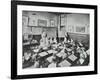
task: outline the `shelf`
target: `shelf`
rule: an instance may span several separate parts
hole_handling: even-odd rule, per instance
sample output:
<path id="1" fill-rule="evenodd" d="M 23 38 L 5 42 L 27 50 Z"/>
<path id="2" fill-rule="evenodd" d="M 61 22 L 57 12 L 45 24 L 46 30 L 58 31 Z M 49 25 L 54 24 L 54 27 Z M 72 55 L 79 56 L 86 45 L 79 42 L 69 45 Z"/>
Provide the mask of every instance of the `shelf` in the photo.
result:
<path id="1" fill-rule="evenodd" d="M 41 28 L 57 28 L 57 26 L 53 27 L 48 26 L 50 27 L 38 26 L 27 26 L 30 27 Z"/>

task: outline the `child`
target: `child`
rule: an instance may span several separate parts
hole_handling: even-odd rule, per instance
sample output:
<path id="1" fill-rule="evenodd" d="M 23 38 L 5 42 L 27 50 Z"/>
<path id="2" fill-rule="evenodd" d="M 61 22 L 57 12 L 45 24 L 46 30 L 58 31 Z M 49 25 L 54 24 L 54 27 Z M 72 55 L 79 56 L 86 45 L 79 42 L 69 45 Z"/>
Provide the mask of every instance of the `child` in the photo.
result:
<path id="1" fill-rule="evenodd" d="M 55 39 L 53 36 L 52 41 L 52 43 L 55 44 L 57 43 L 56 37 Z"/>
<path id="2" fill-rule="evenodd" d="M 32 52 L 29 50 L 25 52 L 24 51 L 24 55 L 22 59 L 24 60 L 22 60 L 23 62 L 23 68 L 26 68 L 31 66 L 32 64 L 31 60 L 31 56 Z"/>

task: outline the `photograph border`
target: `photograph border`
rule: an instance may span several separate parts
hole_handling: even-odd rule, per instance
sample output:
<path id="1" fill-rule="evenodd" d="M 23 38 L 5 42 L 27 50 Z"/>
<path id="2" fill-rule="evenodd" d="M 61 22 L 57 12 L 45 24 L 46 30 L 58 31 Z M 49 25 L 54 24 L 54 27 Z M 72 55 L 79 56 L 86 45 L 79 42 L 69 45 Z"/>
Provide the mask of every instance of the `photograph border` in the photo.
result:
<path id="1" fill-rule="evenodd" d="M 56 77 L 65 76 L 69 76 L 84 75 L 96 74 L 98 73 L 97 70 L 98 72 L 97 67 L 97 5 L 93 5 L 77 4 L 72 4 L 56 3 L 41 2 L 27 1 L 11 1 L 11 79 L 21 79 L 32 78 L 36 78 L 51 77 Z M 94 50 L 94 54 L 95 52 L 94 59 L 94 71 L 90 71 L 74 72 L 70 72 L 56 73 L 40 74 L 35 74 L 21 75 L 17 75 L 17 5 L 25 5 L 42 6 L 57 7 L 71 8 L 75 8 L 88 9 L 94 9 L 94 27 L 95 25 L 94 30 L 94 47 L 95 45 Z"/>

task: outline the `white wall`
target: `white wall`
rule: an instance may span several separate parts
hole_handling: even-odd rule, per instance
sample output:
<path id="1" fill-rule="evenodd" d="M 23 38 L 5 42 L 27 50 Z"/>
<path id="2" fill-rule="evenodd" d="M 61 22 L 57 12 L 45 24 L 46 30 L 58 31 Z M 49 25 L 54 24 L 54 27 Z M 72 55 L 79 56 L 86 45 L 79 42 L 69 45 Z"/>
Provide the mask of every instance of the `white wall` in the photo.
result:
<path id="1" fill-rule="evenodd" d="M 47 21 L 47 27 L 50 27 L 50 21 L 51 19 L 55 21 L 55 26 L 57 26 L 57 15 L 51 13 L 43 12 L 37 12 L 29 11 L 31 12 L 27 11 L 23 11 L 23 15 L 28 17 L 32 20 L 35 20 L 35 25 L 34 24 L 33 26 L 39 26 L 38 25 L 38 19 L 45 20 Z M 30 27 L 31 25 L 32 27 L 32 24 L 33 23 L 29 23 Z"/>
<path id="2" fill-rule="evenodd" d="M 64 24 L 62 24 L 66 27 L 63 27 L 63 29 L 59 31 L 59 36 L 61 37 L 65 35 L 65 32 L 75 33 L 80 34 L 89 34 L 89 23 L 90 25 L 89 19 L 90 19 L 88 14 L 83 14 L 75 13 L 77 14 L 73 13 L 71 14 L 64 14 L 65 18 L 64 16 L 65 20 L 64 18 Z M 82 30 L 78 31 L 77 30 L 76 28 L 81 29 L 79 28 L 84 28 L 84 30 L 80 31 Z M 62 19 L 61 18 L 61 20 L 62 20 Z M 82 33 L 82 31 L 83 31 L 83 32 Z"/>
<path id="3" fill-rule="evenodd" d="M 84 14 L 76 13 L 72 13 L 70 14 L 63 14 L 64 16 L 64 24 L 62 25 L 61 23 L 62 27 L 63 25 L 65 26 L 61 29 L 59 29 L 59 37 L 64 37 L 65 36 L 65 32 L 69 32 L 70 37 L 75 41 L 77 40 L 81 42 L 81 41 L 85 43 L 88 43 L 90 32 L 89 31 L 90 25 L 89 27 L 90 22 L 89 19 L 90 21 L 89 14 Z M 62 18 L 61 19 L 62 21 Z"/>
<path id="4" fill-rule="evenodd" d="M 80 14 L 76 13 L 78 14 L 70 14 L 66 15 L 66 20 L 67 18 L 66 23 L 66 31 L 69 31 L 73 33 L 78 33 L 82 34 L 82 33 L 83 32 L 77 32 L 76 29 L 77 27 L 81 27 L 79 28 L 84 27 L 85 27 L 85 33 L 84 31 L 83 34 L 90 34 L 89 33 L 89 29 L 88 31 L 89 27 L 89 23 L 90 25 L 89 19 L 90 19 L 88 14 Z M 74 29 L 70 31 L 69 27 L 71 27 L 72 25 Z"/>
<path id="5" fill-rule="evenodd" d="M 65 20 L 62 20 L 62 17 L 61 20 L 61 26 L 65 25 L 63 26 L 66 26 L 62 29 L 57 29 L 60 31 L 58 31 L 59 33 L 59 37 L 64 37 L 66 31 L 67 32 L 82 34 L 89 34 L 89 21 L 90 17 L 89 19 L 89 14 L 80 14 L 78 13 L 74 14 L 76 13 L 69 14 L 65 14 L 67 13 L 63 14 L 63 18 Z M 40 27 L 37 26 L 39 26 L 38 22 L 39 18 L 41 20 L 43 20 L 47 22 L 47 26 L 45 27 L 51 27 L 50 22 L 50 20 L 54 20 L 55 24 L 54 28 L 55 27 L 58 27 L 59 28 L 60 22 L 59 23 L 60 20 L 58 20 L 59 16 L 56 14 L 44 12 L 40 12 L 28 11 L 23 11 L 23 17 L 21 17 L 25 19 L 26 17 L 26 22 L 24 26 L 23 24 L 23 33 L 27 33 L 30 34 L 30 32 L 33 34 L 41 34 L 42 32 L 42 26 Z M 81 28 L 84 28 L 85 32 L 81 33 L 83 32 L 80 32 L 76 31 Z M 36 27 L 32 27 L 32 30 L 31 29 L 31 27 L 28 26 L 36 26 Z M 77 27 L 78 29 L 76 29 Z M 63 22 L 63 25 L 62 23 Z"/>
<path id="6" fill-rule="evenodd" d="M 11 51 L 10 53 L 11 49 L 10 51 L 11 47 L 10 49 L 11 45 L 10 47 L 11 43 L 10 44 L 11 40 L 11 33 L 10 35 L 11 31 L 11 20 L 10 7 L 11 9 L 10 4 L 10 0 L 0 0 L 0 22 L 1 20 L 0 25 L 0 38 L 1 36 L 0 41 L 0 54 L 1 52 L 0 59 L 0 80 L 11 80 L 10 77 L 10 67 L 11 59 L 10 55 L 11 57 Z M 99 74 L 97 75 L 91 75 L 79 76 L 59 77 L 51 78 L 47 78 L 31 79 L 32 80 L 100 80 L 100 53 L 99 55 L 100 51 L 100 36 L 97 37 L 99 37 L 98 40 L 99 41 L 98 44 L 98 62 Z M 52 2 L 67 3 L 82 4 L 98 4 L 98 14 L 100 14 L 100 4 L 100 0 L 36 0 L 39 1 Z M 99 25 L 100 27 L 100 22 L 98 22 L 98 34 L 100 34 L 100 29 Z M 98 21 L 100 21 L 100 15 L 98 17 Z M 31 80 L 29 79 L 24 79 L 27 80 Z"/>
<path id="7" fill-rule="evenodd" d="M 23 29 L 23 34 L 28 33 L 26 34 L 40 35 L 44 29 L 45 30 L 46 30 L 48 36 L 51 37 L 56 37 L 56 32 L 57 24 L 58 23 L 57 16 L 56 14 L 45 12 L 41 12 L 27 11 L 23 11 L 23 17 L 22 17 L 24 22 L 26 23 L 24 24 L 26 25 L 22 25 Z M 39 24 L 38 20 L 44 20 L 46 22 L 46 26 L 45 27 L 41 26 L 39 26 Z M 54 22 L 54 26 L 53 27 L 56 27 L 56 28 L 49 28 L 47 27 L 52 27 L 51 25 L 51 22 L 49 21 L 53 20 Z M 25 18 L 27 20 L 25 21 L 24 20 Z"/>

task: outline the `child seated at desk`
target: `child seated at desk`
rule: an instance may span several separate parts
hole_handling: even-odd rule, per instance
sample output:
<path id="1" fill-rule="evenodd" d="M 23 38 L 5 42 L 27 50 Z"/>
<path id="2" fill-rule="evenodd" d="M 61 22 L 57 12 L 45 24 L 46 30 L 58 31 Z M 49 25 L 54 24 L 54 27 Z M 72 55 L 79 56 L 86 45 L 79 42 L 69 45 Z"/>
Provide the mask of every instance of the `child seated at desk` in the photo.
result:
<path id="1" fill-rule="evenodd" d="M 78 63 L 77 61 L 78 65 L 88 65 L 89 63 L 89 57 L 87 53 L 86 52 L 84 47 L 81 47 L 79 50 L 80 56 L 79 54 L 80 57 Z"/>
<path id="2" fill-rule="evenodd" d="M 50 40 L 50 44 L 56 44 L 57 42 L 56 38 L 52 37 Z"/>
<path id="3" fill-rule="evenodd" d="M 22 60 L 23 62 L 23 68 L 25 68 L 30 67 L 33 63 L 31 61 L 32 52 L 29 50 L 27 51 L 25 51 L 22 59 L 24 60 Z"/>
<path id="4" fill-rule="evenodd" d="M 33 37 L 33 35 L 30 35 L 28 39 L 28 42 L 29 40 L 30 44 L 33 44 L 38 43 L 37 40 L 36 41 Z"/>

